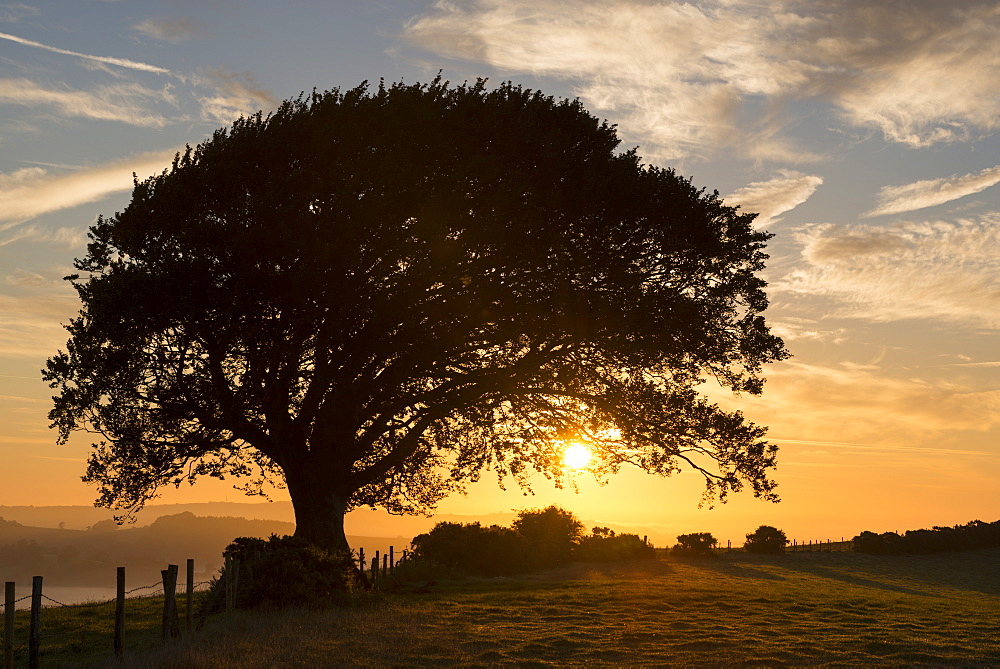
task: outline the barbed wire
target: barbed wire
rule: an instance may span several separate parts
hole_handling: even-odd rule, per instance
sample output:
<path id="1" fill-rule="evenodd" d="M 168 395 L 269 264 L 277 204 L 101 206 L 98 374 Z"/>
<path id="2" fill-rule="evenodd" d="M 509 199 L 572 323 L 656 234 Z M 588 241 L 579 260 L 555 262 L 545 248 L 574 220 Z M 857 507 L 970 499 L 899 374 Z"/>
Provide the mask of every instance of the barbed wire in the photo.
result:
<path id="1" fill-rule="evenodd" d="M 92 614 L 82 614 L 78 616 L 62 617 L 55 628 L 47 626 L 44 636 L 46 646 L 54 645 L 63 649 L 58 654 L 67 653 L 71 656 L 77 653 L 92 651 L 104 646 L 111 632 L 94 628 Z M 164 592 L 161 582 L 134 587 L 124 592 L 132 614 L 147 615 L 152 608 L 159 608 Z M 37 593 L 45 603 L 44 608 L 50 609 L 63 608 L 72 612 L 110 606 L 118 602 L 118 597 L 92 602 L 82 602 L 70 604 L 60 601 L 44 593 Z M 20 660 L 26 660 L 30 649 L 24 642 L 14 645 L 14 655 Z M 211 586 L 216 578 L 190 583 L 191 592 L 205 592 L 204 586 Z M 188 583 L 177 583 L 175 590 L 175 598 L 183 600 L 188 590 Z M 15 605 L 33 599 L 34 593 L 13 600 Z M 154 589 L 159 591 L 127 597 L 131 594 Z M 4 611 L 6 603 L 0 601 L 0 611 Z M 16 664 L 15 667 L 27 667 L 29 664 Z"/>

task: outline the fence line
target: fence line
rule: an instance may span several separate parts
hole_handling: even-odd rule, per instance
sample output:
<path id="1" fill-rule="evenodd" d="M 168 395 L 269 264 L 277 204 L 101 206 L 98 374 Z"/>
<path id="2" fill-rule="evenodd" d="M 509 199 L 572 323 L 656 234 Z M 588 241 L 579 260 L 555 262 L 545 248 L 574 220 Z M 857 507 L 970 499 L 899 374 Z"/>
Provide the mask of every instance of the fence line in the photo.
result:
<path id="1" fill-rule="evenodd" d="M 831 539 L 823 540 L 804 540 L 790 539 L 786 545 L 784 550 L 787 552 L 850 552 L 855 550 L 854 540 L 842 537 L 838 542 Z M 718 552 L 745 551 L 745 545 L 737 546 L 732 546 L 732 540 L 727 540 L 725 547 L 717 546 L 714 551 Z"/>
<path id="2" fill-rule="evenodd" d="M 88 636 L 105 636 L 106 632 L 95 631 L 93 623 L 94 615 L 85 612 L 113 605 L 114 635 L 107 649 L 120 657 L 125 651 L 126 601 L 130 602 L 128 609 L 134 617 L 148 616 L 151 610 L 143 605 L 148 602 L 159 608 L 161 595 L 163 609 L 161 639 L 173 638 L 180 635 L 180 624 L 176 598 L 177 589 L 182 586 L 186 595 L 185 608 L 185 628 L 191 630 L 193 621 L 193 596 L 196 588 L 210 584 L 212 580 L 194 582 L 194 560 L 188 559 L 186 567 L 186 582 L 177 583 L 178 565 L 170 565 L 161 574 L 162 582 L 125 589 L 125 567 L 117 567 L 116 597 L 112 599 L 78 604 L 67 604 L 42 593 L 43 576 L 32 577 L 32 594 L 15 599 L 15 582 L 5 581 L 3 605 L 0 609 L 3 616 L 3 669 L 22 667 L 37 669 L 43 650 L 43 640 L 48 647 L 67 645 L 70 653 L 94 652 L 93 639 L 88 643 Z M 15 621 L 18 603 L 31 599 L 28 621 L 27 644 L 15 641 Z M 41 623 L 43 609 L 50 610 L 65 608 L 81 614 L 74 617 L 65 616 L 58 619 L 59 630 L 47 629 L 43 639 Z M 152 591 L 147 594 L 131 597 L 126 596 L 141 591 Z M 15 664 L 15 659 L 28 662 Z M 43 600 L 52 604 L 45 606 Z"/>

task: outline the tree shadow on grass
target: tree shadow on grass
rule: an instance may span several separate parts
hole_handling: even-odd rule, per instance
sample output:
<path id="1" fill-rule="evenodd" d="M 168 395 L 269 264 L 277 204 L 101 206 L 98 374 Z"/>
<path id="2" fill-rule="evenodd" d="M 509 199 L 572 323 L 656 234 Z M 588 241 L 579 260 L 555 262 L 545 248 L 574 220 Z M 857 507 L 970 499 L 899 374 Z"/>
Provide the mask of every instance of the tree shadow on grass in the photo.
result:
<path id="1" fill-rule="evenodd" d="M 671 560 L 690 567 L 699 568 L 734 577 L 755 579 L 780 581 L 787 580 L 784 576 L 746 564 L 734 562 L 725 558 L 671 558 Z"/>
<path id="2" fill-rule="evenodd" d="M 754 568 L 754 564 L 766 564 L 801 573 L 888 591 L 935 597 L 946 596 L 933 590 L 937 588 L 947 588 L 1000 596 L 1000 549 L 982 549 L 984 550 L 924 555 L 881 556 L 849 552 L 788 553 L 783 555 L 763 556 L 740 553 L 725 554 L 718 561 L 720 571 L 750 577 L 756 572 L 762 572 L 761 577 L 773 579 L 774 575 Z"/>

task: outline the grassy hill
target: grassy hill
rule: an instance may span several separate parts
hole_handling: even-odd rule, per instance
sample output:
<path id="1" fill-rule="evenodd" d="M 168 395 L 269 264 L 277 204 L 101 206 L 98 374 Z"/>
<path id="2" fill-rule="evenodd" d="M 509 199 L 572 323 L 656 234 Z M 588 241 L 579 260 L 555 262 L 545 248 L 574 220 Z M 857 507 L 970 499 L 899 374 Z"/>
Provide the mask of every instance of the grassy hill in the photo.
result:
<path id="1" fill-rule="evenodd" d="M 125 666 L 218 667 L 544 664 L 651 665 L 811 664 L 884 665 L 997 665 L 1000 661 L 1000 549 L 916 556 L 872 556 L 854 553 L 799 553 L 765 557 L 736 552 L 705 560 L 681 560 L 663 555 L 656 561 L 608 567 L 580 564 L 539 575 L 512 578 L 476 579 L 434 584 L 426 593 L 408 592 L 362 598 L 355 608 L 334 610 L 249 611 L 211 618 L 203 628 L 175 642 L 129 656 Z"/>

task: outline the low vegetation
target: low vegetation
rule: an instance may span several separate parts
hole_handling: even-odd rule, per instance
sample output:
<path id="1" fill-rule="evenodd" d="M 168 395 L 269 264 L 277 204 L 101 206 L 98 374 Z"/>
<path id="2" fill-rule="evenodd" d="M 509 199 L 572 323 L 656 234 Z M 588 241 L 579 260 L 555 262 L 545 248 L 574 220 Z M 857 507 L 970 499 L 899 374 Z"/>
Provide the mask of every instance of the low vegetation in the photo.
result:
<path id="1" fill-rule="evenodd" d="M 717 539 L 711 534 L 706 532 L 698 533 L 682 534 L 677 537 L 677 542 L 672 549 L 673 554 L 681 556 L 696 557 L 711 557 L 718 543 Z"/>
<path id="2" fill-rule="evenodd" d="M 585 535 L 582 523 L 570 512 L 554 505 L 543 509 L 522 510 L 509 528 L 496 525 L 484 527 L 479 524 L 439 523 L 429 532 L 413 538 L 413 558 L 424 565 L 406 565 L 404 571 L 427 573 L 427 567 L 441 567 L 449 576 L 455 574 L 486 576 L 510 575 L 547 569 L 574 561 L 610 562 L 653 557 L 653 548 L 634 534 L 618 534 L 606 527 L 595 527 L 591 535 Z"/>
<path id="3" fill-rule="evenodd" d="M 819 552 L 764 555 L 733 551 L 712 560 L 695 560 L 661 553 L 656 560 L 609 564 L 574 564 L 534 575 L 441 582 L 420 592 L 404 591 L 390 597 L 365 594 L 353 608 L 258 610 L 213 617 L 202 630 L 154 650 L 130 655 L 124 666 L 215 667 L 549 664 L 554 665 L 772 665 L 783 664 L 992 666 L 1000 663 L 1000 549 L 987 549 L 973 552 L 918 556 L 872 556 L 856 553 Z"/>
<path id="4" fill-rule="evenodd" d="M 908 554 L 921 554 L 968 550 L 1000 546 L 1000 520 L 991 523 L 975 520 L 963 525 L 956 525 L 952 527 L 935 527 L 931 529 L 910 530 L 901 535 L 894 532 L 878 534 L 866 531 L 853 538 L 855 550 L 866 553 L 891 555 Z"/>
<path id="5" fill-rule="evenodd" d="M 784 552 L 785 548 L 788 543 L 788 539 L 783 531 L 771 526 L 762 525 L 752 533 L 746 535 L 746 541 L 743 548 L 746 552 L 757 553 L 774 554 Z"/>

